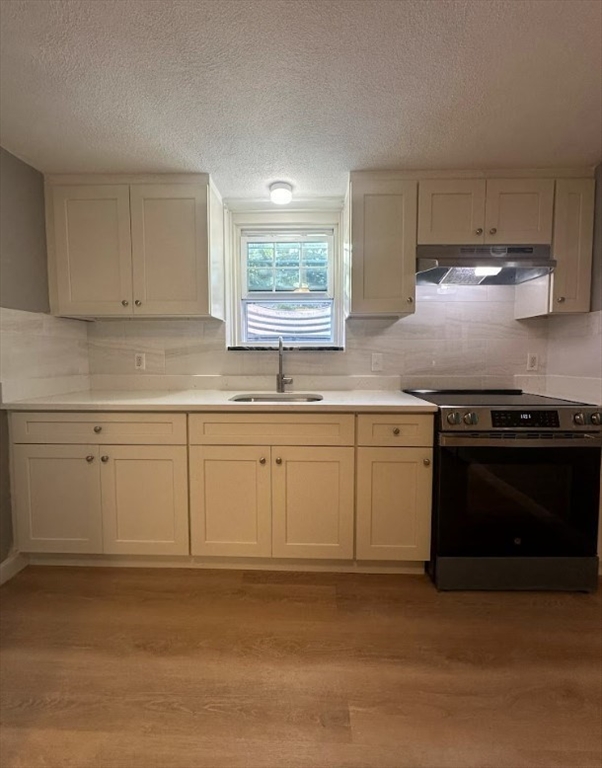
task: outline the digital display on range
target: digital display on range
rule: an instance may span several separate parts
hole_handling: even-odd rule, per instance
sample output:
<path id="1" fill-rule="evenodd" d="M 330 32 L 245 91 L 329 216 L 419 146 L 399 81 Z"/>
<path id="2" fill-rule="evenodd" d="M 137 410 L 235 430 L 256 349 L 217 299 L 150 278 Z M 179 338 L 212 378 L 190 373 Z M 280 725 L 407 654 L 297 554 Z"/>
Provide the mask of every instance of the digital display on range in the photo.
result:
<path id="1" fill-rule="evenodd" d="M 539 428 L 559 428 L 559 420 L 558 411 L 552 410 L 514 411 L 510 410 L 498 411 L 491 411 L 492 426 L 502 428 L 528 427 Z"/>

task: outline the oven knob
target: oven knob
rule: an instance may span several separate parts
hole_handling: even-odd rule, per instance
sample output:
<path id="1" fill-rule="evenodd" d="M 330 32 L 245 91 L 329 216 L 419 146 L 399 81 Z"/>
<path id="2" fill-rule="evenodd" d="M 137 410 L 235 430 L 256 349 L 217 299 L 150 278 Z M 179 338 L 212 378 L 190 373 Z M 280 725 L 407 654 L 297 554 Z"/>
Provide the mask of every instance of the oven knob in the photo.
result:
<path id="1" fill-rule="evenodd" d="M 447 416 L 447 422 L 451 425 L 456 425 L 460 423 L 461 422 L 461 418 L 459 413 L 457 412 L 450 412 Z"/>
<path id="2" fill-rule="evenodd" d="M 470 425 L 476 425 L 478 422 L 478 417 L 476 413 L 472 412 L 467 412 L 464 416 L 464 420 L 465 424 Z"/>
<path id="3" fill-rule="evenodd" d="M 590 420 L 592 424 L 598 426 L 602 425 L 602 414 L 599 412 L 595 412 L 590 416 Z"/>
<path id="4" fill-rule="evenodd" d="M 581 426 L 585 424 L 585 417 L 583 413 L 579 412 L 574 414 L 573 418 L 573 422 L 577 425 Z"/>

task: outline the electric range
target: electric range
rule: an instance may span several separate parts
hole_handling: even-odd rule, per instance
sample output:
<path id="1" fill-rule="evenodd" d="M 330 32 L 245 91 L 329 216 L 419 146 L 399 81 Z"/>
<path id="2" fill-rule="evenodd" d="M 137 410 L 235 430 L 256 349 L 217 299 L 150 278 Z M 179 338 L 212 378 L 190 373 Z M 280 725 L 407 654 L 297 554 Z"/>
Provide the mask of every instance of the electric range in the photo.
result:
<path id="1" fill-rule="evenodd" d="M 600 499 L 600 469 L 602 449 L 602 412 L 598 406 L 525 393 L 520 390 L 411 390 L 403 390 L 439 406 L 435 428 L 432 549 L 428 571 L 439 589 L 547 589 L 592 591 L 598 587 L 597 537 Z"/>

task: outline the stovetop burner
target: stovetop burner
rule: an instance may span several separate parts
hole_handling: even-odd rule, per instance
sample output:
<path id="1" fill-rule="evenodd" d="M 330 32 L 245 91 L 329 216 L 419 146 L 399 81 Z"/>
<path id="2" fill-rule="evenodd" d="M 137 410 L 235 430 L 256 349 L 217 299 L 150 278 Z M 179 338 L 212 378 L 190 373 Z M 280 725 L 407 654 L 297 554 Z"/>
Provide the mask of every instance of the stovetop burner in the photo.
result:
<path id="1" fill-rule="evenodd" d="M 505 407 L 512 406 L 516 407 L 535 406 L 566 407 L 585 405 L 585 403 L 526 393 L 519 389 L 405 389 L 404 392 L 440 406 L 455 406 L 478 407 L 496 406 Z"/>

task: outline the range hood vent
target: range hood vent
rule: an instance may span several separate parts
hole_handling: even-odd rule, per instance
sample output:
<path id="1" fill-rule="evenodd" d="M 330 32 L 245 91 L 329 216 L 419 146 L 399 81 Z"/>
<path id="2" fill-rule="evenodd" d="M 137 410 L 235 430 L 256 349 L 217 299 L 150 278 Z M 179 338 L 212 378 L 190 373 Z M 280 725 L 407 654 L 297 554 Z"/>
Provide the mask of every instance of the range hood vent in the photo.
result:
<path id="1" fill-rule="evenodd" d="M 503 285 L 514 285 L 546 275 L 553 271 L 557 263 L 551 257 L 551 247 L 546 245 L 477 246 L 421 245 L 417 247 L 417 284 Z"/>

